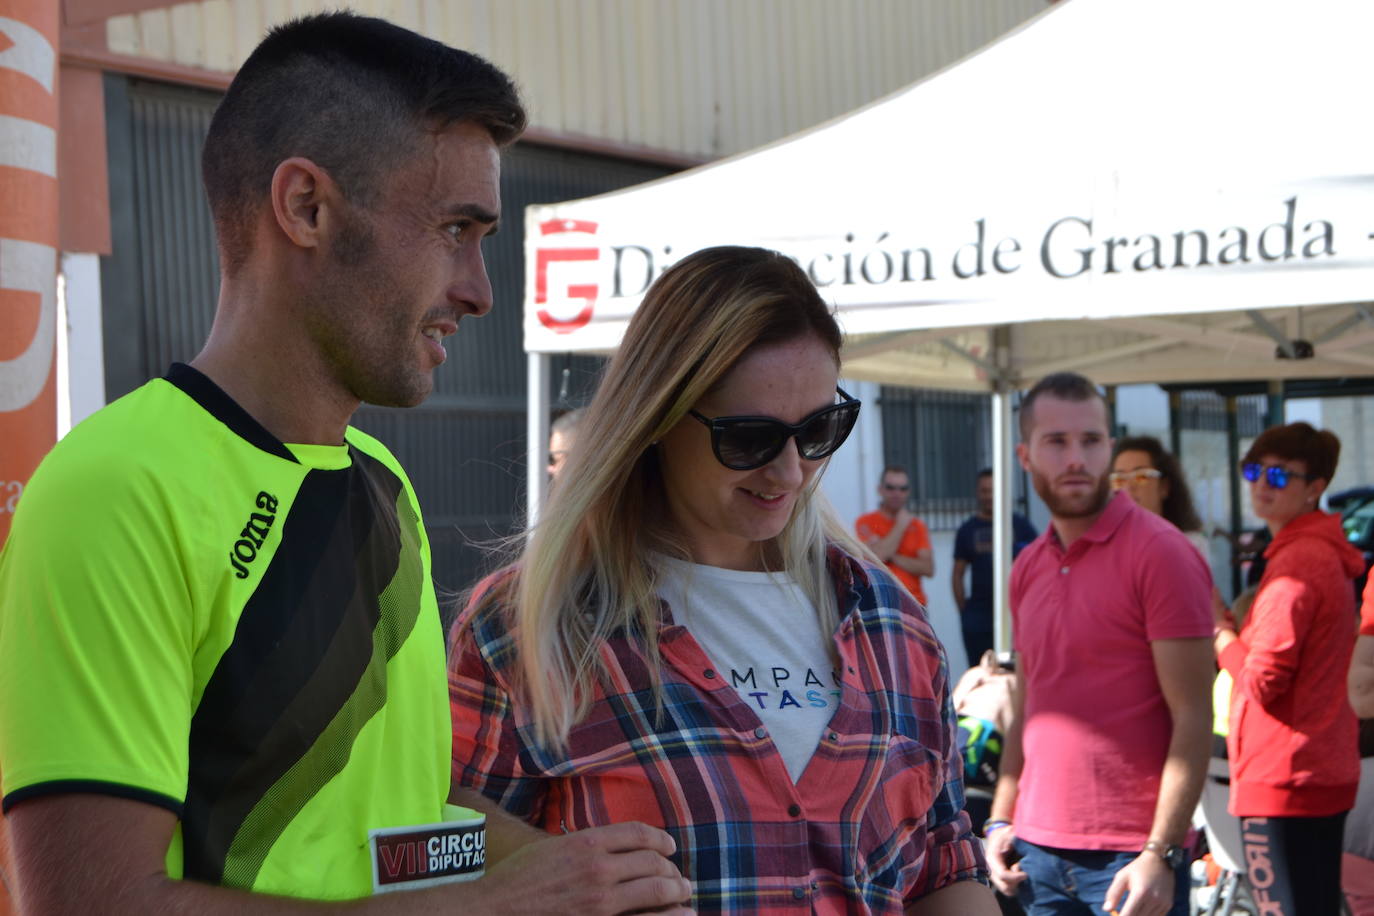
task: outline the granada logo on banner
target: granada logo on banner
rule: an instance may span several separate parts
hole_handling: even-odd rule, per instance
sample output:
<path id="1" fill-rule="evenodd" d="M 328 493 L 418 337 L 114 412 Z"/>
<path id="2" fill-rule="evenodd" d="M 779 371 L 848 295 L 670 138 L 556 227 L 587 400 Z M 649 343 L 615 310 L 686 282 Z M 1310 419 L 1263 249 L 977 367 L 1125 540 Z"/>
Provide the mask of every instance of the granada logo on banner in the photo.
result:
<path id="1" fill-rule="evenodd" d="M 601 250 L 593 244 L 579 243 L 580 239 L 596 236 L 597 223 L 583 220 L 555 220 L 547 220 L 539 225 L 540 236 L 557 244 L 570 247 L 537 247 L 535 254 L 534 302 L 538 320 L 545 327 L 558 334 L 568 334 L 590 323 L 600 289 L 597 282 L 572 282 L 573 271 L 561 270 L 564 265 L 572 267 L 598 262 L 601 257 Z M 550 294 L 550 272 L 554 273 L 554 292 Z M 565 236 L 574 236 L 570 242 Z"/>
<path id="2" fill-rule="evenodd" d="M 15 5 L 0 0 L 0 67 L 7 85 L 20 91 L 8 92 L 0 109 L 0 249 L 0 444 L 0 544 L 7 537 L 18 500 L 32 472 L 56 440 L 55 332 L 58 230 L 56 54 L 57 4 Z M 23 15 L 25 22 L 8 16 Z"/>

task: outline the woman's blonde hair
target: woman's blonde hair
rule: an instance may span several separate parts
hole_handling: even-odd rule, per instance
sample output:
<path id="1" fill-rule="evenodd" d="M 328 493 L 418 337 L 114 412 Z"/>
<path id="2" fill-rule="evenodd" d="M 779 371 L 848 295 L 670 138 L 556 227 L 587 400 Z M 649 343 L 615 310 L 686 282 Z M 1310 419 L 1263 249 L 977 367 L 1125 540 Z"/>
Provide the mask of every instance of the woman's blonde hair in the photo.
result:
<path id="1" fill-rule="evenodd" d="M 776 252 L 757 248 L 717 247 L 694 253 L 667 270 L 648 290 L 580 423 L 575 445 L 514 573 L 499 590 L 517 652 L 517 689 L 530 707 L 538 741 L 550 747 L 564 747 L 571 728 L 587 713 L 598 678 L 606 674 L 600 648 L 612 633 L 628 633 L 641 643 L 657 693 L 661 688 L 657 633 L 661 618 L 654 553 L 689 559 L 685 546 L 657 522 L 666 517 L 656 443 L 752 349 L 815 335 L 838 359 L 842 336 L 834 317 L 798 264 Z M 818 610 L 828 633 L 838 625 L 835 595 L 825 565 L 826 542 L 835 540 L 856 552 L 862 551 L 834 517 L 816 488 L 819 474 L 799 499 L 772 552 L 779 569 L 796 579 Z"/>

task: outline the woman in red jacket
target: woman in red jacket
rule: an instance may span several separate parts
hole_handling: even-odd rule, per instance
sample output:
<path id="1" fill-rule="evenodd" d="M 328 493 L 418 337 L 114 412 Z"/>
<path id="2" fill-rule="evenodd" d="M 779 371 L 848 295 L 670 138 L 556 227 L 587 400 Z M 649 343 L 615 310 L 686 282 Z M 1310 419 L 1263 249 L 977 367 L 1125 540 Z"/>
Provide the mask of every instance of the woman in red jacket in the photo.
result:
<path id="1" fill-rule="evenodd" d="M 1234 679 L 1230 711 L 1231 813 L 1241 818 L 1251 887 L 1261 912 L 1269 914 L 1339 914 L 1343 822 L 1354 802 L 1359 776 L 1356 719 L 1347 699 L 1346 680 L 1357 627 L 1352 580 L 1362 569 L 1362 557 L 1346 540 L 1337 516 L 1319 510 L 1318 503 L 1335 470 L 1341 444 L 1335 435 L 1300 422 L 1268 429 L 1257 438 L 1241 463 L 1255 514 L 1266 521 L 1274 537 L 1265 554 L 1267 564 L 1254 604 L 1239 636 L 1227 619 L 1219 619 L 1215 642 L 1218 660 Z"/>

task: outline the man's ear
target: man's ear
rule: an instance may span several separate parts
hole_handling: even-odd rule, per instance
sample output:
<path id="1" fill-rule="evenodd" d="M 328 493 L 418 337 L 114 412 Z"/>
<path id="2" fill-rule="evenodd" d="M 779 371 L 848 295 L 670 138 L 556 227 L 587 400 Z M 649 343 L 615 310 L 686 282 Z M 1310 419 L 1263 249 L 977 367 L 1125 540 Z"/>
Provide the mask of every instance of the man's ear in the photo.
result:
<path id="1" fill-rule="evenodd" d="M 337 186 L 326 171 L 311 160 L 303 157 L 294 157 L 282 161 L 274 171 L 270 191 L 272 210 L 277 226 L 292 243 L 303 248 L 315 248 L 320 246 L 332 207 L 336 205 L 339 198 Z"/>
<path id="2" fill-rule="evenodd" d="M 1030 471 L 1028 457 L 1029 451 L 1026 443 L 1022 442 L 1016 444 L 1016 455 L 1019 463 L 1023 470 Z"/>

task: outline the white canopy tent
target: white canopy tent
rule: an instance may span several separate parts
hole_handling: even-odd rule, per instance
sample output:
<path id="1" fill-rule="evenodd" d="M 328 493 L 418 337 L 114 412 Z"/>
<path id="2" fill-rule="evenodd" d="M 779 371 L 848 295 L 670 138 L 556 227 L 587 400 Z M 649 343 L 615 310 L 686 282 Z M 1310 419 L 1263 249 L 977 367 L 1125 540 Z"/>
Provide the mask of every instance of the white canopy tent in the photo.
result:
<path id="1" fill-rule="evenodd" d="M 731 243 L 773 247 L 794 256 L 836 307 L 847 335 L 843 375 L 882 383 L 989 391 L 994 395 L 995 555 L 1000 646 L 1009 560 L 1010 390 L 1052 371 L 1075 369 L 1104 384 L 1374 375 L 1374 151 L 1368 36 L 1374 33 L 1374 5 L 1358 0 L 1151 0 L 1068 0 L 956 66 L 830 123 L 749 153 L 622 192 L 527 210 L 525 340 L 530 356 L 530 518 L 538 516 L 548 418 L 547 353 L 613 350 L 650 280 L 675 259 L 706 246 Z"/>

